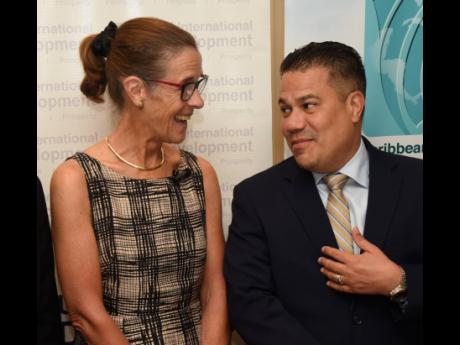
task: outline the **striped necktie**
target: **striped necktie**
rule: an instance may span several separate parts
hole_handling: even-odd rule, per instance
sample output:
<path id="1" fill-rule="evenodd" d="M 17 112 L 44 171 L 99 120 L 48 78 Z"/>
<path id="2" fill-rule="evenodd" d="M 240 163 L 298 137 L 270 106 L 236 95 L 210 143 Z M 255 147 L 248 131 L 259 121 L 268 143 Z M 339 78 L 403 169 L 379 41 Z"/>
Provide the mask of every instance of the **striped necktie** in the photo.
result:
<path id="1" fill-rule="evenodd" d="M 336 239 L 340 249 L 353 254 L 353 245 L 350 216 L 348 203 L 342 192 L 343 187 L 349 177 L 343 174 L 337 173 L 324 176 L 323 180 L 329 188 L 329 192 L 326 210 Z"/>

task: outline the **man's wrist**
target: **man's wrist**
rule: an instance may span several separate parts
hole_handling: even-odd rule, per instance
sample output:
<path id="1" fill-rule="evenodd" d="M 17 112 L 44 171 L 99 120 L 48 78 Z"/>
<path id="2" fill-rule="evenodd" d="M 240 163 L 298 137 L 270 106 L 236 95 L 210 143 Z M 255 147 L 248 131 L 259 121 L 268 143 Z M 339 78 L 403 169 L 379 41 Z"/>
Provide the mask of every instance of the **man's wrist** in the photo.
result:
<path id="1" fill-rule="evenodd" d="M 401 296 L 405 295 L 407 291 L 407 287 L 406 274 L 404 270 L 400 265 L 399 267 L 401 271 L 400 281 L 399 282 L 389 293 L 390 300 L 395 301 Z"/>

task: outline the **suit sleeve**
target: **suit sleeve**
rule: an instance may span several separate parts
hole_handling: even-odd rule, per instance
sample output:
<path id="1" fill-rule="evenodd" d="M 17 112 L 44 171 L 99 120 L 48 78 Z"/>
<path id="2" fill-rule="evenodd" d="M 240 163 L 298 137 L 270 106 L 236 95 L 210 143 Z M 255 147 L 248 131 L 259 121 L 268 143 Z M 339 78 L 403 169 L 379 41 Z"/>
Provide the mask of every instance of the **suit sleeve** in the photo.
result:
<path id="1" fill-rule="evenodd" d="M 405 170 L 410 174 L 405 180 L 405 184 L 409 186 L 405 193 L 405 200 L 409 200 L 406 204 L 410 204 L 410 211 L 406 211 L 408 220 L 405 226 L 404 230 L 411 234 L 411 243 L 407 245 L 411 254 L 405 254 L 408 256 L 405 261 L 396 262 L 402 266 L 406 273 L 407 289 L 407 306 L 396 308 L 395 317 L 395 321 L 401 321 L 405 320 L 414 321 L 421 321 L 423 316 L 423 177 L 423 161 L 413 159 L 408 161 L 411 165 Z"/>
<path id="2" fill-rule="evenodd" d="M 407 281 L 408 291 L 407 297 L 408 303 L 406 311 L 404 312 L 403 319 L 410 319 L 421 320 L 423 311 L 423 265 L 406 265 L 402 265 L 406 273 L 406 277 Z"/>
<path id="3" fill-rule="evenodd" d="M 407 296 L 408 303 L 407 308 L 402 318 L 408 320 L 422 320 L 423 314 L 423 161 L 419 160 L 411 161 L 416 164 L 415 172 L 410 175 L 412 182 L 416 184 L 411 191 L 411 195 L 416 195 L 415 189 L 418 193 L 414 200 L 417 210 L 412 218 L 416 225 L 413 228 L 417 235 L 419 252 L 416 258 L 413 258 L 412 262 L 401 262 L 401 265 L 406 272 L 407 286 L 408 287 Z"/>
<path id="4" fill-rule="evenodd" d="M 277 345 L 281 344 L 300 345 L 320 345 L 312 336 L 283 306 L 281 302 L 276 296 L 276 291 L 272 277 L 269 249 L 260 217 L 265 216 L 262 214 L 258 215 L 251 199 L 251 193 L 244 190 L 241 184 L 235 187 L 232 205 L 232 212 L 233 216 L 226 245 L 225 254 L 224 269 L 227 286 L 228 303 L 230 324 L 249 345 Z"/>
<path id="5" fill-rule="evenodd" d="M 64 344 L 63 328 L 60 319 L 60 311 L 56 286 L 54 271 L 54 260 L 50 228 L 42 185 L 37 179 L 37 293 L 38 297 L 37 304 L 37 344 L 42 345 L 60 345 Z"/>

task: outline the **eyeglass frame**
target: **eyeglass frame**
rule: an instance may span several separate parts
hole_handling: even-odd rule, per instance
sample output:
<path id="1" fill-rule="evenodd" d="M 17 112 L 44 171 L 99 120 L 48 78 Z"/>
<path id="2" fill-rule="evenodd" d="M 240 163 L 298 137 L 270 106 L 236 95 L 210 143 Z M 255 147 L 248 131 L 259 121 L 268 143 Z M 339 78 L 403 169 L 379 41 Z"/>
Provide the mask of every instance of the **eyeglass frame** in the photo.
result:
<path id="1" fill-rule="evenodd" d="M 202 74 L 200 78 L 195 81 L 191 82 L 181 83 L 183 84 L 176 83 L 169 81 L 161 80 L 157 79 L 147 80 L 149 81 L 172 86 L 176 87 L 179 90 L 181 90 L 181 99 L 183 102 L 187 102 L 193 96 L 194 92 L 198 89 L 200 94 L 205 88 L 207 84 L 209 77 L 208 75 L 204 74 Z M 184 99 L 184 94 L 185 90 L 188 85 L 194 85 L 194 90 L 190 93 L 190 97 L 186 99 Z M 199 90 L 200 82 L 201 84 L 204 80 L 204 85 L 201 90 L 202 91 Z"/>

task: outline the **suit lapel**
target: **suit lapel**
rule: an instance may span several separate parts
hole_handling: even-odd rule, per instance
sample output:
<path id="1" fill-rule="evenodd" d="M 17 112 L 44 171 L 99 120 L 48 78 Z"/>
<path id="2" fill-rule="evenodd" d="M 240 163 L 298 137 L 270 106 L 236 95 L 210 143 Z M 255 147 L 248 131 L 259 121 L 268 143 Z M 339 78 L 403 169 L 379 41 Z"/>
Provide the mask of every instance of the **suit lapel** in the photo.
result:
<path id="1" fill-rule="evenodd" d="M 294 211 L 304 230 L 307 235 L 317 247 L 319 252 L 321 247 L 326 245 L 336 247 L 337 245 L 327 214 L 316 187 L 313 176 L 310 172 L 299 167 L 292 157 L 284 169 L 283 190 L 290 206 Z"/>
<path id="2" fill-rule="evenodd" d="M 378 247 L 382 247 L 397 205 L 398 197 L 402 182 L 402 178 L 398 172 L 397 163 L 371 145 L 367 139 L 363 138 L 369 154 L 369 187 L 368 202 L 365 221 L 365 238 Z M 283 190 L 289 204 L 294 211 L 306 234 L 319 249 L 325 245 L 338 248 L 327 214 L 316 187 L 313 176 L 310 172 L 300 168 L 291 156 L 283 170 Z"/>
<path id="3" fill-rule="evenodd" d="M 402 182 L 402 177 L 398 174 L 397 165 L 394 160 L 389 160 L 387 156 L 371 145 L 365 140 L 369 155 L 369 191 L 364 233 L 365 238 L 372 243 L 382 249 L 383 244 L 396 208 L 399 192 Z"/>

